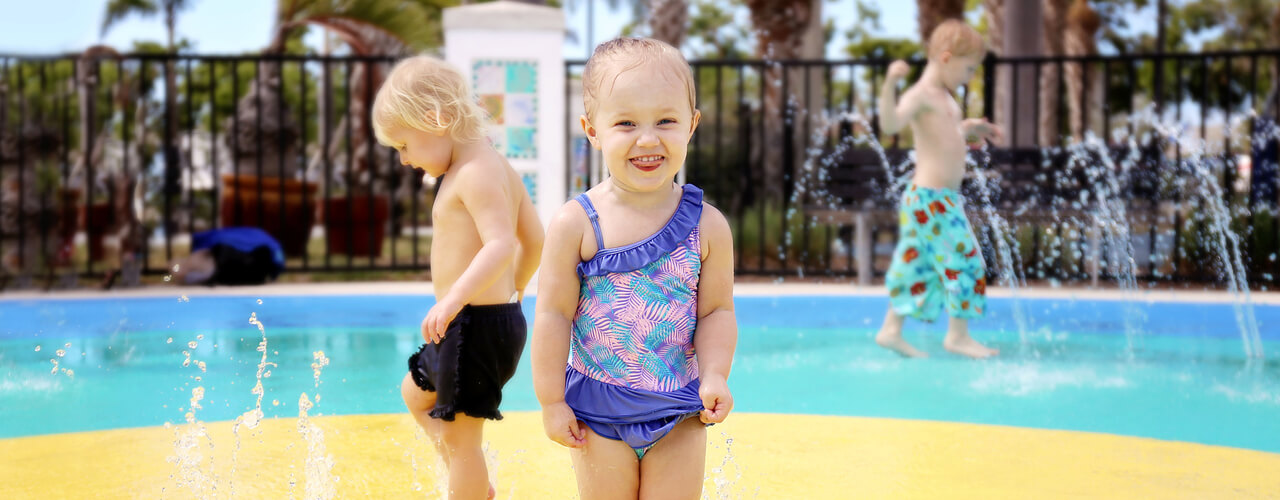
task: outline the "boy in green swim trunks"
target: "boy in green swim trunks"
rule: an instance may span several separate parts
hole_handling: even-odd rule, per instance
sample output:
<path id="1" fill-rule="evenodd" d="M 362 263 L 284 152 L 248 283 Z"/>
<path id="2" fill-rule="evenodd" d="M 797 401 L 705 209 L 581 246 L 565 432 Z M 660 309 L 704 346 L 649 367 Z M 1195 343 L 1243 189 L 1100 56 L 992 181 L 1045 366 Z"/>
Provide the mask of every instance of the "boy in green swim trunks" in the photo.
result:
<path id="1" fill-rule="evenodd" d="M 896 100 L 896 85 L 910 70 L 904 61 L 892 62 L 881 90 L 879 108 L 881 130 L 892 135 L 909 123 L 914 137 L 916 164 L 913 181 L 903 194 L 900 211 L 900 236 L 886 280 L 891 305 L 875 342 L 906 357 L 927 357 L 902 338 L 902 325 L 906 316 L 933 322 L 945 307 L 950 319 L 944 345 L 948 351 L 974 358 L 986 358 L 999 353 L 975 341 L 968 333 L 968 320 L 981 317 L 986 307 L 985 295 L 986 279 L 982 255 L 964 212 L 964 198 L 958 193 L 965 169 L 966 143 L 1001 139 L 1001 129 L 983 119 L 964 119 L 953 92 L 959 86 L 971 80 L 985 53 L 984 42 L 975 30 L 960 20 L 948 20 L 937 26 L 927 41 L 928 62 L 920 79 Z"/>

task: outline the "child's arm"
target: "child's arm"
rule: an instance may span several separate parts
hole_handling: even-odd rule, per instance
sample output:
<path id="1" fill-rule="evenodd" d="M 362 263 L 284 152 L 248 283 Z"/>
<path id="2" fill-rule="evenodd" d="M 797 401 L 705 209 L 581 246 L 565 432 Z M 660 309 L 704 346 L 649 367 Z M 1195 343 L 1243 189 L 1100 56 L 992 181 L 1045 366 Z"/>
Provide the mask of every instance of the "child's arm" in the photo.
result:
<path id="1" fill-rule="evenodd" d="M 585 212 L 571 201 L 560 209 L 550 225 L 542 256 L 543 265 L 539 279 L 531 352 L 532 376 L 536 395 L 541 406 L 545 432 L 550 439 L 562 445 L 574 448 L 581 447 L 585 442 L 585 431 L 565 401 L 565 371 L 570 345 L 571 323 L 576 311 L 580 285 L 575 266 L 581 261 L 580 247 L 583 235 L 583 227 L 587 222 Z"/>
<path id="2" fill-rule="evenodd" d="M 890 65 L 881 89 L 878 107 L 880 128 L 883 133 L 891 135 L 897 133 L 905 127 L 914 116 L 917 109 L 916 101 L 909 92 L 899 103 L 896 94 L 898 82 L 906 77 L 910 69 L 909 65 L 905 61 L 897 60 Z"/>
<path id="3" fill-rule="evenodd" d="M 521 198 L 516 230 L 518 239 L 520 243 L 519 252 L 516 260 L 515 277 L 515 286 L 522 299 L 528 284 L 538 267 L 543 248 L 544 238 L 543 226 L 527 193 L 524 193 Z"/>
<path id="4" fill-rule="evenodd" d="M 991 123 L 984 118 L 972 118 L 961 121 L 961 130 L 966 142 L 972 144 L 981 142 L 987 140 L 998 143 L 1003 139 L 1003 133 L 1000 127 Z"/>
<path id="5" fill-rule="evenodd" d="M 466 172 L 456 176 L 455 181 L 460 200 L 474 221 L 483 245 L 444 297 L 438 297 L 436 305 L 432 307 L 423 323 L 424 337 L 436 342 L 443 338 L 449 324 L 461 309 L 483 291 L 490 287 L 512 263 L 516 251 L 517 241 L 511 207 L 505 201 L 511 199 L 503 183 L 495 182 L 471 172 Z"/>
<path id="6" fill-rule="evenodd" d="M 712 206 L 705 203 L 701 226 L 702 238 L 706 243 L 706 250 L 703 256 L 698 288 L 698 319 L 694 342 L 701 384 L 700 395 L 705 409 L 700 417 L 704 423 L 716 423 L 724 421 L 733 406 L 733 399 L 727 384 L 737 340 L 737 330 L 733 299 L 733 240 L 729 224 L 722 214 Z"/>

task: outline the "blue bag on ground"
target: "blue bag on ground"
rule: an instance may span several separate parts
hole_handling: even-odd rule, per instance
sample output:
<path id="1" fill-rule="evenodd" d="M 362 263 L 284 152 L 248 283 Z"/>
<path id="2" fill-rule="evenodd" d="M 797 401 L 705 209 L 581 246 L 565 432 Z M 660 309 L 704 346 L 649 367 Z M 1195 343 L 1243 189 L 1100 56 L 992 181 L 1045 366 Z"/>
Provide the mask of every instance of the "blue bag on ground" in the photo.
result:
<path id="1" fill-rule="evenodd" d="M 277 277 L 284 267 L 285 262 L 282 248 L 278 242 L 267 233 L 259 228 L 251 227 L 232 227 L 207 231 L 193 234 L 192 251 L 209 250 L 216 266 L 213 274 L 206 283 L 231 285 L 260 284 Z"/>

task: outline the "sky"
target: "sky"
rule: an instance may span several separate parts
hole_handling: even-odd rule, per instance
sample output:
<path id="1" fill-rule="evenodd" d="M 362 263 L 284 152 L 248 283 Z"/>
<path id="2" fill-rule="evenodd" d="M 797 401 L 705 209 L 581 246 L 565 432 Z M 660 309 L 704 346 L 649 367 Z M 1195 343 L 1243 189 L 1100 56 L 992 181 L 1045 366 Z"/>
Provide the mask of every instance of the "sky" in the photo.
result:
<path id="1" fill-rule="evenodd" d="M 0 17 L 0 53 L 30 55 L 59 54 L 78 51 L 97 42 L 123 48 L 131 47 L 133 40 L 165 41 L 162 17 L 145 18 L 129 17 L 115 25 L 105 38 L 99 37 L 105 2 L 100 0 L 46 0 L 24 1 L 8 0 Z M 179 15 L 177 33 L 194 43 L 194 54 L 231 54 L 258 50 L 268 43 L 275 2 L 268 0 L 193 0 L 191 8 Z M 899 0 L 875 0 L 882 9 L 881 23 L 885 35 L 912 37 L 915 32 L 915 2 Z M 629 9 L 610 10 L 603 1 L 596 0 L 594 38 L 595 43 L 616 35 L 632 16 Z M 837 0 L 823 3 L 824 18 L 835 18 L 839 41 L 843 32 L 856 21 L 851 0 Z M 566 24 L 585 39 L 587 10 L 580 0 L 576 9 L 566 12 Z M 565 42 L 564 55 L 571 59 L 581 59 L 587 56 L 585 40 Z M 833 43 L 828 52 L 831 57 L 842 58 L 839 43 Z"/>
<path id="2" fill-rule="evenodd" d="M 144 18 L 132 16 L 118 23 L 104 38 L 100 38 L 100 29 L 106 2 L 102 0 L 0 0 L 6 4 L 0 17 L 0 54 L 45 55 L 75 52 L 98 42 L 127 49 L 134 40 L 165 41 L 162 17 Z M 271 0 L 191 0 L 192 7 L 179 15 L 177 33 L 194 43 L 194 54 L 234 54 L 259 50 L 268 42 L 276 2 Z M 881 11 L 881 35 L 910 38 L 916 37 L 916 3 L 910 0 L 871 0 Z M 827 48 L 828 58 L 843 59 L 848 56 L 842 53 L 844 32 L 857 21 L 852 0 L 829 0 L 823 2 L 823 18 L 835 20 L 837 37 Z M 632 18 L 629 7 L 611 11 L 603 0 L 597 1 L 593 41 L 597 43 L 618 34 Z M 563 52 L 567 59 L 584 59 L 589 55 L 586 49 L 586 0 L 577 0 L 575 9 L 566 11 L 566 23 L 582 40 L 566 40 Z M 1154 17 L 1140 14 L 1134 20 L 1136 31 L 1153 31 Z M 317 45 L 319 36 L 311 36 L 310 44 Z"/>

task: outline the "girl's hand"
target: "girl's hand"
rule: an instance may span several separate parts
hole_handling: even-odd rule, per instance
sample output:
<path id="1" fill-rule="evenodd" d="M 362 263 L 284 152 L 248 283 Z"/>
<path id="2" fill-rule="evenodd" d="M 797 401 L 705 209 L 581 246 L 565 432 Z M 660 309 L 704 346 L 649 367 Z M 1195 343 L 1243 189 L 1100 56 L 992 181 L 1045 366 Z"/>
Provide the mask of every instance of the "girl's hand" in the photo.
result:
<path id="1" fill-rule="evenodd" d="M 563 446 L 571 448 L 580 448 L 585 445 L 586 433 L 583 424 L 577 420 L 572 410 L 565 402 L 561 402 L 545 405 L 542 410 L 542 414 L 545 434 L 553 441 Z"/>
<path id="2" fill-rule="evenodd" d="M 985 119 L 980 118 L 966 119 L 962 123 L 962 132 L 967 143 L 979 143 L 988 140 L 998 144 L 1003 138 L 1002 130 L 996 125 L 992 124 Z"/>
<path id="3" fill-rule="evenodd" d="M 709 377 L 702 379 L 699 394 L 705 409 L 700 413 L 700 418 L 703 423 L 722 423 L 733 408 L 733 399 L 725 379 L 718 377 Z"/>
<path id="4" fill-rule="evenodd" d="M 431 308 L 421 324 L 421 332 L 425 341 L 429 343 L 438 343 L 442 341 L 447 331 L 448 326 L 460 311 L 462 306 L 451 302 L 446 299 L 438 303 Z"/>

